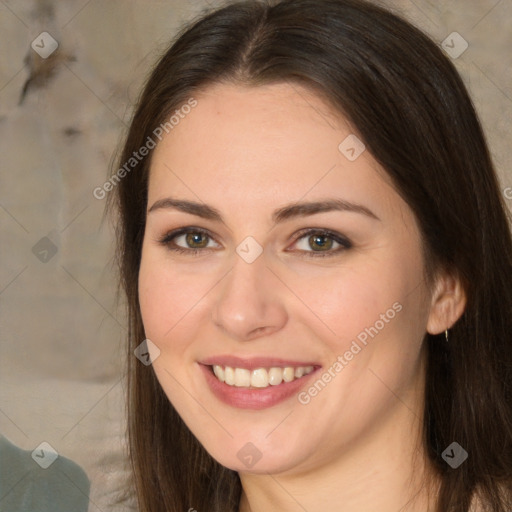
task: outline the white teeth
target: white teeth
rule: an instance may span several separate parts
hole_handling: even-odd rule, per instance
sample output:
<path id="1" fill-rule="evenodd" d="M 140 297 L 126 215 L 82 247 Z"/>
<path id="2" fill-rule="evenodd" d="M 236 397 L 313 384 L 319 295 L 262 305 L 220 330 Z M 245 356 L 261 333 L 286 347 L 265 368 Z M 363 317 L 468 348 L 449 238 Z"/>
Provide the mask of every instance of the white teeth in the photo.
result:
<path id="1" fill-rule="evenodd" d="M 280 385 L 283 379 L 283 372 L 281 368 L 274 367 L 270 369 L 268 373 L 269 377 L 269 383 L 272 385 Z"/>
<path id="2" fill-rule="evenodd" d="M 261 388 L 266 387 L 270 384 L 269 383 L 268 373 L 266 369 L 262 368 L 252 371 L 251 378 L 251 387 L 259 387 Z"/>
<path id="3" fill-rule="evenodd" d="M 294 368 L 290 367 L 286 367 L 283 371 L 283 380 L 286 382 L 290 382 L 294 380 Z"/>
<path id="4" fill-rule="evenodd" d="M 213 371 L 218 380 L 225 383 L 230 386 L 243 387 L 266 388 L 270 385 L 275 386 L 285 382 L 289 382 L 302 377 L 312 372 L 314 368 L 313 366 L 297 367 L 287 367 L 283 368 L 279 367 L 263 368 L 259 368 L 251 371 L 247 369 L 241 368 L 223 367 L 219 365 L 213 365 Z"/>
<path id="5" fill-rule="evenodd" d="M 224 371 L 225 383 L 229 385 L 234 385 L 235 383 L 235 374 L 233 368 L 229 367 L 225 367 Z"/>
<path id="6" fill-rule="evenodd" d="M 249 387 L 251 384 L 251 373 L 248 369 L 235 368 L 234 370 L 235 382 L 234 381 L 235 386 L 240 387 Z"/>
<path id="7" fill-rule="evenodd" d="M 217 378 L 222 382 L 224 382 L 225 379 L 224 368 L 218 365 L 214 365 L 213 368 L 213 370 Z"/>

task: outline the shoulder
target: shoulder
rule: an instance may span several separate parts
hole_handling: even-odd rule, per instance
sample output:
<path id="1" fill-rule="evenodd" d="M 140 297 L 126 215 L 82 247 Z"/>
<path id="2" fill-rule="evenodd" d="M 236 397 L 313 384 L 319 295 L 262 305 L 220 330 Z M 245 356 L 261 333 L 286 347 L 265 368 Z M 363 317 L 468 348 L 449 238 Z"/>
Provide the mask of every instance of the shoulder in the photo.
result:
<path id="1" fill-rule="evenodd" d="M 0 435 L 0 497 L 3 506 L 7 510 L 38 512 L 61 512 L 72 510 L 78 512 L 86 511 L 88 506 L 88 498 L 90 487 L 90 482 L 84 470 L 72 460 L 47 451 L 43 448 L 33 451 L 20 449 Z"/>

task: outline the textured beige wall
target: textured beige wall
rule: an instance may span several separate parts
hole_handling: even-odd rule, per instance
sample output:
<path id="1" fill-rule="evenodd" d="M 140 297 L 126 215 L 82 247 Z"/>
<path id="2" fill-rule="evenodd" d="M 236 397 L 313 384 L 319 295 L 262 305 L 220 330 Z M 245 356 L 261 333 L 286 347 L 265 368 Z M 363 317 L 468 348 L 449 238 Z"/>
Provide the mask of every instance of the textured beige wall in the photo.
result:
<path id="1" fill-rule="evenodd" d="M 104 183 L 112 157 L 131 116 L 133 104 L 148 69 L 182 21 L 216 2 L 97 0 L 1 0 L 0 5 L 0 249 L 0 432 L 21 448 L 31 450 L 46 440 L 60 453 L 82 465 L 92 480 L 90 511 L 130 510 L 129 504 L 111 505 L 123 483 L 122 449 L 123 414 L 122 347 L 125 332 L 122 312 L 116 305 L 112 266 L 113 240 L 110 226 L 101 224 L 104 202 L 93 197 L 92 190 Z M 512 2 L 508 0 L 403 0 L 387 3 L 407 16 L 439 42 L 456 30 L 470 46 L 455 62 L 469 88 L 488 135 L 503 188 L 512 187 L 511 154 L 512 129 Z M 50 59 L 39 59 L 30 43 L 45 30 L 60 44 L 58 49 Z M 507 203 L 512 208 L 512 189 Z"/>

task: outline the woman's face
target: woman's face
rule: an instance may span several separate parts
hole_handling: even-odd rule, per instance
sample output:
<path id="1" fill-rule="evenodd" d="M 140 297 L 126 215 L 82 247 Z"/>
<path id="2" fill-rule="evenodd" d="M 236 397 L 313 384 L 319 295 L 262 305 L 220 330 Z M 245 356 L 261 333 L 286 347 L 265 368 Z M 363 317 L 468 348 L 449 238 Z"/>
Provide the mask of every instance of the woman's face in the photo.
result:
<path id="1" fill-rule="evenodd" d="M 384 172 L 356 139 L 350 127 L 313 93 L 296 85 L 280 84 L 256 88 L 219 84 L 194 97 L 198 104 L 173 127 L 154 150 L 149 179 L 147 220 L 139 278 L 140 305 L 146 335 L 161 351 L 152 366 L 166 395 L 195 436 L 218 462 L 237 471 L 261 472 L 306 471 L 341 459 L 362 446 L 373 456 L 387 445 L 419 428 L 424 384 L 422 340 L 430 314 L 430 299 L 423 276 L 423 264 L 418 227 L 410 209 L 391 186 Z"/>

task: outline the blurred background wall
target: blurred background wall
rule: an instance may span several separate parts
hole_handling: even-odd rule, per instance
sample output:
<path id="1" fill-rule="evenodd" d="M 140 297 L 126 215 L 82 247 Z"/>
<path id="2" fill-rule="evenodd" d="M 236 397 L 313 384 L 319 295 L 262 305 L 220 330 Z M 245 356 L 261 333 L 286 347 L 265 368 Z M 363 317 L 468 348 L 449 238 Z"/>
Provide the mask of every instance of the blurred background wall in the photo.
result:
<path id="1" fill-rule="evenodd" d="M 46 441 L 61 455 L 82 465 L 91 481 L 89 511 L 134 510 L 133 501 L 124 495 L 127 470 L 124 455 L 124 382 L 123 377 L 125 330 L 122 305 L 116 304 L 116 285 L 113 264 L 113 233 L 109 222 L 102 222 L 105 199 L 94 198 L 93 190 L 104 183 L 131 116 L 143 80 L 180 25 L 205 9 L 221 5 L 214 0 L 195 1 L 91 0 L 0 0 L 0 434 L 30 453 Z M 450 54 L 468 86 L 487 133 L 508 206 L 512 208 L 512 0 L 399 0 L 385 3 L 420 26 Z"/>

